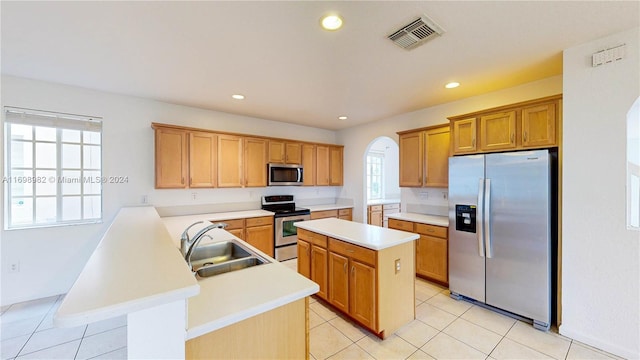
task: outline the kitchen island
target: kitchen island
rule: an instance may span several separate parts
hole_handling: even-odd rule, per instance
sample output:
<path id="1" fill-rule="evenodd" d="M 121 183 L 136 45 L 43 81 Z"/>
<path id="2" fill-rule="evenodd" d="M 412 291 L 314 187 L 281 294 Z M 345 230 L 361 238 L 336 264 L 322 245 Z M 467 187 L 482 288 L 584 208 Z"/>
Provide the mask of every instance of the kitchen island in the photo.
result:
<path id="1" fill-rule="evenodd" d="M 419 238 L 418 234 L 332 218 L 328 218 L 295 223 L 298 228 L 298 272 L 316 282 L 320 288 L 317 296 L 326 301 L 338 310 L 370 330 L 379 337 L 384 339 L 415 318 L 415 270 L 414 241 Z"/>
<path id="2" fill-rule="evenodd" d="M 265 264 L 197 280 L 193 275 L 177 247 L 180 231 L 190 225 L 194 218 L 185 218 L 182 225 L 175 219 L 161 218 L 153 207 L 122 208 L 105 234 L 85 267 L 54 316 L 54 325 L 60 327 L 76 326 L 127 314 L 127 346 L 128 358 L 143 359 L 178 358 L 225 358 L 272 357 L 304 358 L 308 356 L 308 296 L 318 291 L 318 285 L 294 272 L 240 239 L 221 229 L 210 230 L 208 242 L 235 240 L 268 260 Z M 199 228 L 194 227 L 190 233 L 196 233 Z"/>

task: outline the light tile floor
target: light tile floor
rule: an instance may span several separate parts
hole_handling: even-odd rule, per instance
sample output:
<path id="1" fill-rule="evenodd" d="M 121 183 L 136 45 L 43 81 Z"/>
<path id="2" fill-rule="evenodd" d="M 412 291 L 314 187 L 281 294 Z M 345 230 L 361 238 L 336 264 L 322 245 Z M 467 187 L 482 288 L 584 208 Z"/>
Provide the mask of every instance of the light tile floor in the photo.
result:
<path id="1" fill-rule="evenodd" d="M 310 302 L 310 359 L 535 359 L 616 359 L 616 357 L 552 332 L 545 333 L 536 330 L 530 325 L 465 302 L 451 299 L 447 289 L 422 280 L 416 279 L 416 319 L 383 341 L 337 313 L 323 301 L 312 298 Z M 1 359 L 126 359 L 126 318 L 122 317 L 74 328 L 53 328 L 52 317 L 62 299 L 62 295 L 8 306 L 1 309 Z M 294 261 L 286 264 L 293 267 Z"/>

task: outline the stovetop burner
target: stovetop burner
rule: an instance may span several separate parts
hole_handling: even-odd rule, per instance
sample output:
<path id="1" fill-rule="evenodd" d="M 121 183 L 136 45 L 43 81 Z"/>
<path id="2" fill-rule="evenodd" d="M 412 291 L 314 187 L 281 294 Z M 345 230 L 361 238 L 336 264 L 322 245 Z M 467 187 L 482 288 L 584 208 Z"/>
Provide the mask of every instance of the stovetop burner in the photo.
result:
<path id="1" fill-rule="evenodd" d="M 274 212 L 276 217 L 290 216 L 297 215 L 310 215 L 310 209 L 296 207 L 295 203 L 293 199 L 293 195 L 274 195 L 272 196 L 263 196 L 262 201 L 262 209 L 265 210 Z"/>

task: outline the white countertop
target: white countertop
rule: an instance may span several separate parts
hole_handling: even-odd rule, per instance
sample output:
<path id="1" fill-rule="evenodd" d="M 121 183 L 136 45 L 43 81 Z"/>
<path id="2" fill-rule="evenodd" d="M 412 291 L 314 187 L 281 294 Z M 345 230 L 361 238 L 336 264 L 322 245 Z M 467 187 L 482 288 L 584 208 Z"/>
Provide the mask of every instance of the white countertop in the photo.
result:
<path id="1" fill-rule="evenodd" d="M 374 250 L 380 250 L 402 244 L 419 238 L 418 234 L 375 226 L 362 223 L 332 218 L 298 222 L 293 225 L 300 228 L 341 240 Z"/>
<path id="2" fill-rule="evenodd" d="M 300 207 L 306 208 L 312 211 L 312 212 L 317 211 L 333 210 L 342 209 L 353 208 L 354 206 L 353 205 L 339 204 L 325 204 L 321 205 L 305 205 Z"/>
<path id="3" fill-rule="evenodd" d="M 268 216 L 274 216 L 273 212 L 262 210 L 248 210 L 246 211 L 211 213 L 190 215 L 167 217 L 163 217 L 162 219 L 172 239 L 177 246 L 179 246 L 180 237 L 185 228 L 194 223 L 200 221 L 210 221 L 217 222 L 215 221 L 249 218 Z M 198 230 L 206 226 L 205 224 L 194 226 L 189 232 L 190 235 L 194 235 Z"/>
<path id="4" fill-rule="evenodd" d="M 388 215 L 389 218 L 420 223 L 437 226 L 448 227 L 449 223 L 448 217 L 444 216 L 429 215 L 414 213 L 409 213 L 405 212 L 403 213 L 397 213 Z"/>
<path id="5" fill-rule="evenodd" d="M 196 295 L 199 291 L 199 286 L 173 242 L 158 214 L 153 207 L 133 207 L 121 209 L 96 248 L 76 281 L 65 297 L 54 317 L 54 325 L 62 327 L 69 327 L 82 325 L 169 303 Z"/>
<path id="6" fill-rule="evenodd" d="M 368 207 L 370 205 L 378 205 L 395 204 L 399 204 L 401 203 L 400 199 L 379 199 L 375 200 L 368 200 L 367 203 Z"/>

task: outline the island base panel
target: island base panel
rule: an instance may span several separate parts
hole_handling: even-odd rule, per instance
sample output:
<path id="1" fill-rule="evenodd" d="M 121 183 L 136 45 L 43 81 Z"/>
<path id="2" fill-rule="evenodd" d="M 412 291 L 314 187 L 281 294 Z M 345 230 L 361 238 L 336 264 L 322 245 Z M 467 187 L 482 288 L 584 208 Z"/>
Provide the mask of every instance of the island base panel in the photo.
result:
<path id="1" fill-rule="evenodd" d="M 210 359 L 215 358 L 226 359 L 309 359 L 308 333 L 308 297 L 301 299 L 226 327 L 187 341 L 185 355 L 185 359 Z"/>

